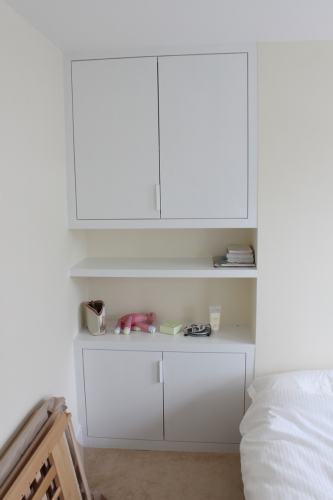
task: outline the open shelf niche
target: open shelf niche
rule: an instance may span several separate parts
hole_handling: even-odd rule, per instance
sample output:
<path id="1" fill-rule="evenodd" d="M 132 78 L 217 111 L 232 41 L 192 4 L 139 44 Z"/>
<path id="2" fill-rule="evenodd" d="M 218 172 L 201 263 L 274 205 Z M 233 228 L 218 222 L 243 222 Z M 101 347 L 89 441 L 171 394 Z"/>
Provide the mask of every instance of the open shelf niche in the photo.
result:
<path id="1" fill-rule="evenodd" d="M 221 326 L 234 325 L 247 326 L 253 340 L 255 335 L 256 280 L 257 268 L 213 268 L 212 256 L 224 254 L 229 243 L 251 244 L 256 251 L 256 229 L 202 229 L 142 230 L 106 230 L 86 231 L 87 257 L 70 269 L 70 276 L 86 288 L 87 300 L 100 299 L 105 301 L 108 314 L 114 319 L 124 314 L 134 311 L 155 311 L 158 317 L 158 324 L 166 320 L 175 320 L 183 323 L 208 321 L 208 305 L 218 304 L 222 306 Z"/>

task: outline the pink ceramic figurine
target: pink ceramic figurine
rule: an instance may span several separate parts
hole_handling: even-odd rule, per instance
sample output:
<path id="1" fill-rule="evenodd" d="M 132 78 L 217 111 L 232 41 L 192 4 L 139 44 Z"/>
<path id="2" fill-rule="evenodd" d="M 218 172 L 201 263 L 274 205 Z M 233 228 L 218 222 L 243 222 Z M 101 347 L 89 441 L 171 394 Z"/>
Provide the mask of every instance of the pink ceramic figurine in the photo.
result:
<path id="1" fill-rule="evenodd" d="M 141 314 L 143 313 L 133 313 L 122 316 L 118 319 L 116 327 L 114 331 L 118 335 L 121 331 L 126 335 L 130 334 L 130 330 L 145 331 L 143 332 L 155 333 L 156 327 L 152 324 L 156 321 L 156 317 L 155 313 Z"/>

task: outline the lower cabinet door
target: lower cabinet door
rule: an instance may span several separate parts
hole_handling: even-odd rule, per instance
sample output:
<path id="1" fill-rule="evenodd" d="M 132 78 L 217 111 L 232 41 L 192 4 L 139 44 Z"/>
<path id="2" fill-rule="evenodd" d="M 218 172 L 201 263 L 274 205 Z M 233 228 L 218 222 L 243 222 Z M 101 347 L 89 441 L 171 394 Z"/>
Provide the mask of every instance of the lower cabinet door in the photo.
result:
<path id="1" fill-rule="evenodd" d="M 213 443 L 236 443 L 240 442 L 239 424 L 244 413 L 245 369 L 245 354 L 241 353 L 164 353 L 163 357 L 164 377 L 164 410 L 165 440 L 170 441 L 181 441 Z"/>
<path id="2" fill-rule="evenodd" d="M 88 436 L 97 437 L 154 440 L 163 440 L 163 386 L 159 378 L 159 366 L 163 355 L 159 352 L 155 352 L 98 350 L 84 349 L 84 378 L 85 388 Z"/>

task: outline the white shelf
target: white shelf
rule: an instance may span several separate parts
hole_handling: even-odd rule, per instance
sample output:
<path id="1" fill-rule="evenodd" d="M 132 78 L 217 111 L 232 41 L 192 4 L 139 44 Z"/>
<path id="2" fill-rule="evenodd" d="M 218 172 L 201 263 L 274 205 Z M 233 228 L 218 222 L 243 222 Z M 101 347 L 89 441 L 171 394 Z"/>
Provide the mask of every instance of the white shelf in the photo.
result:
<path id="1" fill-rule="evenodd" d="M 70 269 L 70 277 L 112 277 L 135 278 L 257 278 L 257 268 L 214 268 L 212 262 L 212 258 L 86 258 Z"/>
<path id="2" fill-rule="evenodd" d="M 167 351 L 216 352 L 252 352 L 254 349 L 254 341 L 249 326 L 235 325 L 223 326 L 219 332 L 213 333 L 208 337 L 185 337 L 182 333 L 175 335 L 169 335 L 157 332 L 152 334 L 141 332 L 133 332 L 129 335 L 121 334 L 117 335 L 113 333 L 109 326 L 106 334 L 98 336 L 94 336 L 90 334 L 85 330 L 81 331 L 75 339 L 75 343 L 79 348 L 96 349 L 118 349 L 122 350 Z"/>

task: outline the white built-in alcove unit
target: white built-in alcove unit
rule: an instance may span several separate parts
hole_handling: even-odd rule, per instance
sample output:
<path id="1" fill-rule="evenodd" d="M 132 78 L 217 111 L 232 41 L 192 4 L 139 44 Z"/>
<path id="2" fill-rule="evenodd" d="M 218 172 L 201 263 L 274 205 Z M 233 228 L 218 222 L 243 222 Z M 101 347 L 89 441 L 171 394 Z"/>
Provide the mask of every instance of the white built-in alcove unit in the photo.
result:
<path id="1" fill-rule="evenodd" d="M 251 244 L 256 252 L 256 54 L 252 46 L 215 48 L 209 50 L 157 51 L 152 54 L 109 54 L 102 57 L 69 59 L 66 64 L 68 161 L 69 228 L 85 230 L 88 257 L 71 268 L 70 275 L 84 291 L 87 299 L 104 299 L 112 323 L 119 316 L 132 311 L 155 312 L 160 323 L 170 319 L 184 323 L 208 321 L 208 306 L 222 305 L 221 331 L 208 338 L 185 338 L 182 334 L 172 337 L 161 334 L 133 333 L 129 336 L 113 334 L 110 326 L 106 336 L 92 337 L 82 327 L 75 341 L 76 365 L 83 444 L 88 446 L 225 451 L 238 449 L 239 437 L 238 426 L 247 405 L 246 388 L 253 377 L 255 342 L 256 268 L 213 268 L 212 256 L 224 254 L 229 243 Z"/>

